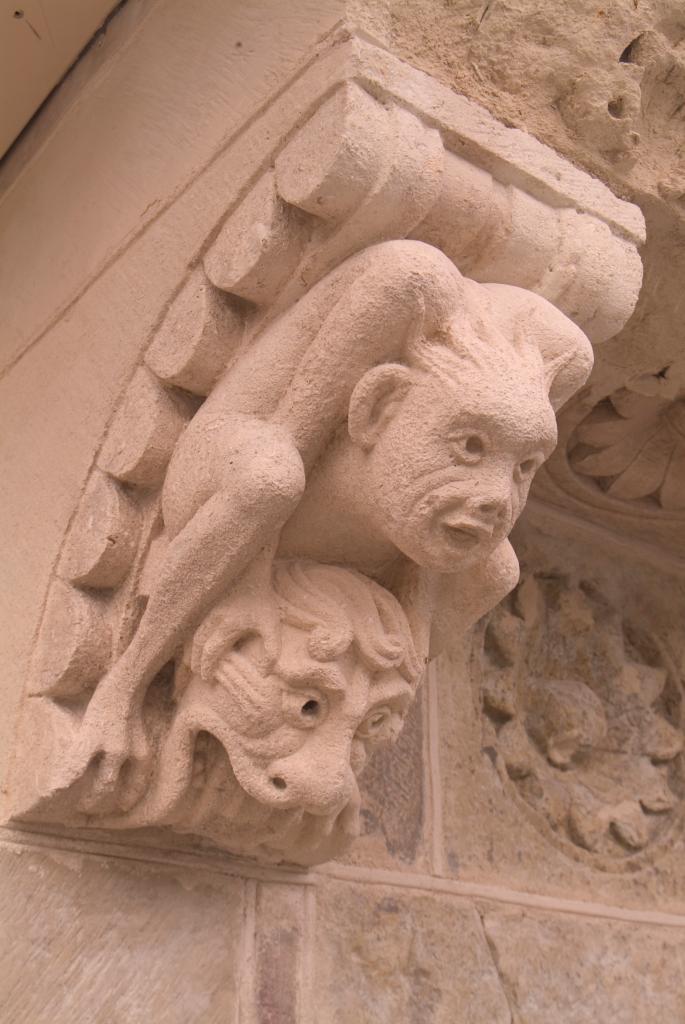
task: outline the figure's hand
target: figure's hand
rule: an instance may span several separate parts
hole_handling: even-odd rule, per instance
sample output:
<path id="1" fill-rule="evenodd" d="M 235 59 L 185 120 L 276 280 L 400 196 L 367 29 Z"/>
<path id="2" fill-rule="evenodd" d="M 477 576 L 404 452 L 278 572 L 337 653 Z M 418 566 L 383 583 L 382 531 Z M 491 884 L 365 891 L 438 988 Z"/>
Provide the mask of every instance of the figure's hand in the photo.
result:
<path id="1" fill-rule="evenodd" d="M 264 673 L 270 672 L 278 659 L 280 652 L 280 614 L 271 583 L 271 553 L 263 553 L 243 575 L 226 600 L 215 607 L 195 633 L 191 646 L 190 663 L 192 672 L 206 681 L 212 681 L 218 664 L 224 656 L 242 640 L 249 636 L 257 635 L 261 638 L 264 650 L 263 656 L 260 660 L 260 667 Z"/>
<path id="2" fill-rule="evenodd" d="M 94 813 L 116 809 L 127 810 L 141 798 L 148 784 L 148 768 L 150 761 L 150 750 L 139 708 L 111 700 L 111 693 L 96 690 L 85 713 L 73 750 L 73 766 L 81 776 L 90 770 L 92 780 L 88 791 L 80 803 L 80 809 L 87 813 Z"/>
<path id="3" fill-rule="evenodd" d="M 259 664 L 264 673 L 270 672 L 278 659 L 280 652 L 280 617 L 278 607 L 271 593 L 266 594 L 249 602 L 243 600 L 227 603 L 213 613 L 197 632 L 192 643 L 191 664 L 192 671 L 206 681 L 211 681 L 222 658 L 242 640 L 248 636 L 259 635 L 265 650 Z"/>

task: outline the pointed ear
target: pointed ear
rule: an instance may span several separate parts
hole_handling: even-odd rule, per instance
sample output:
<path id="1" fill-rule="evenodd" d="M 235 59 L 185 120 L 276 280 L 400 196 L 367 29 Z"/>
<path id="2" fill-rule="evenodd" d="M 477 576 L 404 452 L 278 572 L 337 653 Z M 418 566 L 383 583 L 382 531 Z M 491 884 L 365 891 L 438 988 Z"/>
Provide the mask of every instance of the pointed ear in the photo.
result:
<path id="1" fill-rule="evenodd" d="M 370 450 L 410 386 L 411 380 L 411 372 L 406 366 L 390 363 L 375 367 L 366 372 L 357 384 L 350 399 L 348 419 L 349 434 L 353 441 L 366 451 Z"/>

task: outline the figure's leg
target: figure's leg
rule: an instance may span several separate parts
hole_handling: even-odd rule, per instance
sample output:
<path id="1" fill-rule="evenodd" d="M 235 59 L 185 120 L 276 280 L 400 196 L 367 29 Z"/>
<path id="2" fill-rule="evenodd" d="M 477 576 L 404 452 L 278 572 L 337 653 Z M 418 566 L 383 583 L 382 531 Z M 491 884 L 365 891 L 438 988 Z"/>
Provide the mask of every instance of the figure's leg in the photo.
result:
<path id="1" fill-rule="evenodd" d="M 195 625 L 279 531 L 297 504 L 304 487 L 304 473 L 299 453 L 283 430 L 261 421 L 243 419 L 210 424 L 206 434 L 211 440 L 211 448 L 197 443 L 197 437 L 191 437 L 187 455 L 177 459 L 170 494 L 166 495 L 168 516 L 178 530 L 171 540 L 144 613 L 129 646 L 98 685 L 87 707 L 70 771 L 76 778 L 97 755 L 98 759 L 96 798 L 116 785 L 123 762 L 142 760 L 147 752 L 141 712 L 148 683 L 159 669 L 173 656 L 184 634 Z M 192 515 L 192 486 L 197 475 L 190 463 L 197 458 L 204 459 L 203 476 L 214 480 L 218 490 L 209 497 L 198 487 L 203 504 Z"/>

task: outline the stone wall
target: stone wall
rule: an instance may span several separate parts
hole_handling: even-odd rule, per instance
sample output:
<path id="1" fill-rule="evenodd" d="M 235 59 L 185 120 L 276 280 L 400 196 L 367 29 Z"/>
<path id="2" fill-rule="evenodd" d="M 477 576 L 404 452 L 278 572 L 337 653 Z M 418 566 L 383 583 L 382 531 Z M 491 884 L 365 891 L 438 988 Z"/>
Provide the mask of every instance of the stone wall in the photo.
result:
<path id="1" fill-rule="evenodd" d="M 530 132 L 640 206 L 647 218 L 646 281 L 633 321 L 601 349 L 589 390 L 561 415 L 562 447 L 513 537 L 524 573 L 518 592 L 478 626 L 466 645 L 458 638 L 431 668 L 396 746 L 375 756 L 362 777 L 362 834 L 345 858 L 309 870 L 259 865 L 164 831 L 111 832 L 23 822 L 2 829 L 0 880 L 3 962 L 0 1019 L 24 1024 L 183 1022 L 260 1024 L 574 1022 L 680 1023 L 685 1017 L 685 917 L 682 638 L 682 522 L 672 510 L 639 505 L 661 486 L 622 499 L 587 493 L 561 461 L 577 442 L 577 422 L 629 382 L 656 377 L 682 357 L 678 275 L 682 273 L 682 191 L 677 162 L 682 131 L 680 68 L 684 27 L 676 3 L 605 6 L 412 2 L 360 4 L 297 2 L 285 17 L 281 5 L 128 1 L 41 112 L 0 168 L 4 318 L 2 346 L 4 542 L 2 732 L 3 778 L 51 571 L 107 425 L 165 305 L 204 234 L 265 159 L 266 142 L 249 134 L 271 100 L 301 75 L 334 32 L 361 29 L 403 60 L 488 107 L 498 119 Z M 243 146 L 242 161 L 220 162 L 232 145 Z"/>

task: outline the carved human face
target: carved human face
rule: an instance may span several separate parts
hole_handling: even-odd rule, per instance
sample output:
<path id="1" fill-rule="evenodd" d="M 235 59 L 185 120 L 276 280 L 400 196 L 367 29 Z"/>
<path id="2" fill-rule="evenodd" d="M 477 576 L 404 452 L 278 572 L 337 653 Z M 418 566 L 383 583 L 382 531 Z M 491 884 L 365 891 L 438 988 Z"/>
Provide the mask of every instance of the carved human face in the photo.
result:
<path id="1" fill-rule="evenodd" d="M 321 662 L 312 658 L 307 649 L 308 632 L 282 624 L 282 652 L 274 672 L 265 676 L 258 668 L 249 644 L 229 659 L 216 675 L 231 705 L 230 716 L 232 734 L 227 749 L 236 778 L 245 791 L 257 801 L 276 810 L 299 809 L 310 815 L 336 816 L 347 804 L 358 801 L 357 777 L 371 748 L 396 738 L 413 695 L 413 689 L 395 669 L 372 674 L 350 650 L 333 661 Z M 254 707 L 245 704 L 248 692 L 255 696 Z"/>
<path id="2" fill-rule="evenodd" d="M 542 383 L 505 375 L 502 380 L 485 380 L 475 371 L 461 375 L 457 385 L 430 373 L 416 372 L 409 388 L 384 425 L 367 457 L 372 509 L 376 524 L 405 555 L 422 566 L 441 572 L 453 572 L 470 562 L 483 559 L 508 535 L 524 505 L 533 476 L 556 443 L 556 421 Z"/>

